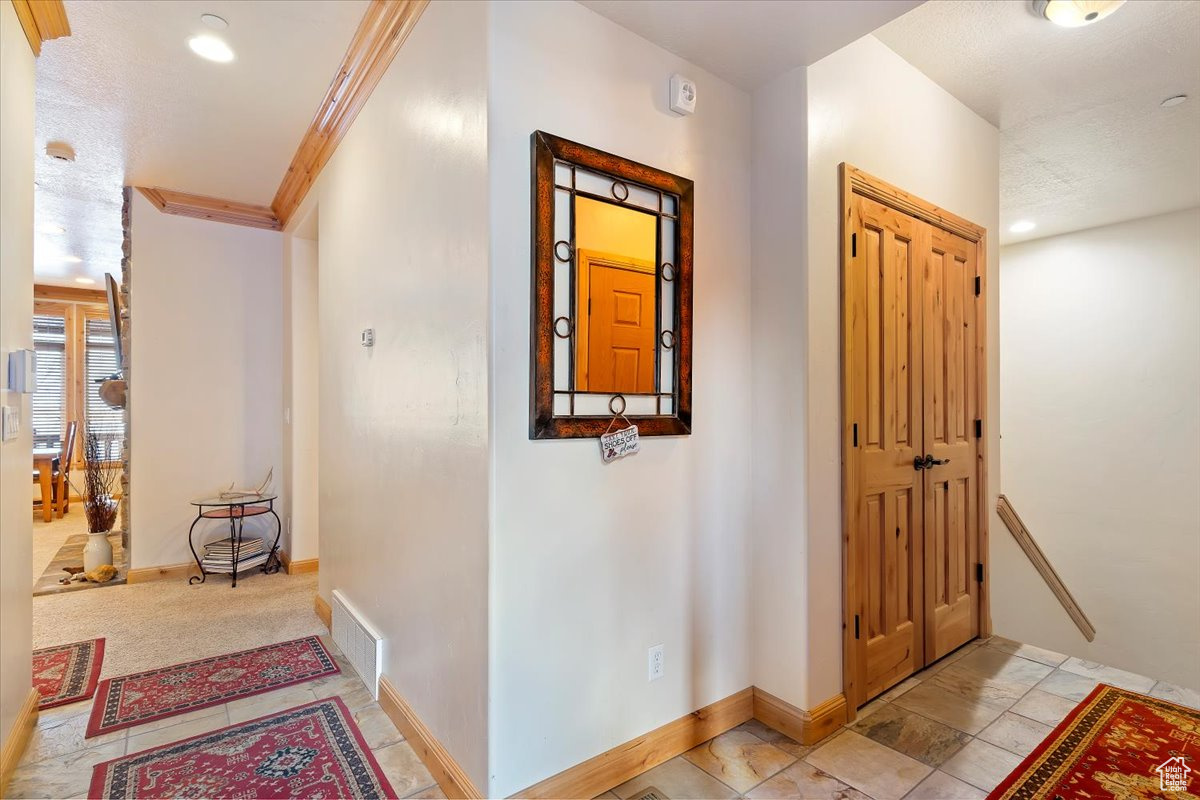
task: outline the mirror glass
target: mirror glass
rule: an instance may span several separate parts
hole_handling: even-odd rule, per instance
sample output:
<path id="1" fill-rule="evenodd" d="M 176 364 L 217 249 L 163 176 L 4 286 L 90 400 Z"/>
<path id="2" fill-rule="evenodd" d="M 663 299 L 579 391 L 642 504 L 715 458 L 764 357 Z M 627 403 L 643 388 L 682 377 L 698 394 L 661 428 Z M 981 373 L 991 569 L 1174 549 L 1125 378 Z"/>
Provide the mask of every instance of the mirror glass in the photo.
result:
<path id="1" fill-rule="evenodd" d="M 577 324 L 574 345 L 575 391 L 650 395 L 656 391 L 656 359 L 658 294 L 656 260 L 658 215 L 577 195 L 575 199 L 576 291 Z"/>

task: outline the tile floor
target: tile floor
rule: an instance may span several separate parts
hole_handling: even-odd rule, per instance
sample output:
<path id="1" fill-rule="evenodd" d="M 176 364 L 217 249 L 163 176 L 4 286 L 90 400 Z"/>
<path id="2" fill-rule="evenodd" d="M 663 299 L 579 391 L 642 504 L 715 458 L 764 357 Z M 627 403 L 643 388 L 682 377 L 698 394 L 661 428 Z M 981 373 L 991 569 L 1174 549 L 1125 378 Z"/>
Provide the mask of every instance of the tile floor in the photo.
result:
<path id="1" fill-rule="evenodd" d="M 753 719 L 601 795 L 608 800 L 628 800 L 653 786 L 672 800 L 728 798 L 830 800 L 982 800 L 1099 681 L 1200 708 L 1200 692 L 993 636 L 991 640 L 972 642 L 861 708 L 857 720 L 817 745 L 806 747 Z"/>
<path id="2" fill-rule="evenodd" d="M 442 798 L 439 787 L 412 749 L 367 691 L 329 637 L 321 637 L 342 668 L 341 674 L 240 700 L 85 740 L 84 733 L 92 704 L 91 700 L 47 710 L 40 713 L 37 728 L 7 791 L 6 798 L 86 798 L 93 766 L 99 762 L 175 741 L 322 698 L 339 695 L 353 714 L 368 744 L 399 798 Z"/>

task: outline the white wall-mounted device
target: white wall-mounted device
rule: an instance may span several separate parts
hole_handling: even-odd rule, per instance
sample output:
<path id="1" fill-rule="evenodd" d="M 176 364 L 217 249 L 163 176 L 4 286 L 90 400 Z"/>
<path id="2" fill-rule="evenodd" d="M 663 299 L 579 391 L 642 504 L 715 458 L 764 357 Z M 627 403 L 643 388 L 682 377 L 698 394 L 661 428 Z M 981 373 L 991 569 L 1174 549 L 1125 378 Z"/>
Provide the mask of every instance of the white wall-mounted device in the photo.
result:
<path id="1" fill-rule="evenodd" d="M 33 350 L 23 349 L 10 352 L 8 356 L 8 370 L 7 387 L 8 391 L 27 394 L 36 392 L 36 355 Z"/>
<path id="2" fill-rule="evenodd" d="M 361 336 L 361 346 L 370 348 L 374 346 L 375 342 L 375 332 L 373 328 L 367 328 L 362 331 Z"/>
<path id="3" fill-rule="evenodd" d="M 8 406 L 6 405 L 2 407 L 2 433 L 0 437 L 4 441 L 11 441 L 18 437 L 20 430 L 20 408 L 17 406 Z"/>
<path id="4" fill-rule="evenodd" d="M 697 92 L 695 82 L 677 73 L 671 76 L 670 83 L 670 89 L 669 104 L 671 111 L 681 115 L 689 115 L 695 111 Z"/>

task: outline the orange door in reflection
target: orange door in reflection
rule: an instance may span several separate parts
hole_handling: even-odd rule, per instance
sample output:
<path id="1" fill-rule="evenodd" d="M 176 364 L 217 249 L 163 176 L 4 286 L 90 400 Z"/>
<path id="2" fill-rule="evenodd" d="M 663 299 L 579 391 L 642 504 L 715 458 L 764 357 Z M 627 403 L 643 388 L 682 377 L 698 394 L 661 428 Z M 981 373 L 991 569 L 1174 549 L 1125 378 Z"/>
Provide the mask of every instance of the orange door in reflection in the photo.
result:
<path id="1" fill-rule="evenodd" d="M 588 392 L 649 393 L 654 392 L 655 326 L 655 274 L 592 263 L 589 270 L 590 312 L 588 322 L 586 385 Z"/>

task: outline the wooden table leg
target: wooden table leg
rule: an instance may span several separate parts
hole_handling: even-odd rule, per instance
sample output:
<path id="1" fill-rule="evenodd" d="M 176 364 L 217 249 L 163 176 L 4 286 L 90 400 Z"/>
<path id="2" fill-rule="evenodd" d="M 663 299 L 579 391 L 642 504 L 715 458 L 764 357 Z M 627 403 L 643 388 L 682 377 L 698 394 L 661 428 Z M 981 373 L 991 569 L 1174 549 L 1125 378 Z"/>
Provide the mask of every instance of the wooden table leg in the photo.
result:
<path id="1" fill-rule="evenodd" d="M 43 466 L 39 471 L 39 481 L 41 489 L 42 501 L 43 522 L 51 522 L 53 518 L 53 495 L 51 470 Z"/>
<path id="2" fill-rule="evenodd" d="M 66 483 L 65 474 L 60 471 L 58 480 L 57 491 L 57 499 L 55 505 L 55 511 L 58 519 L 62 519 L 64 515 L 64 510 L 67 486 Z"/>

